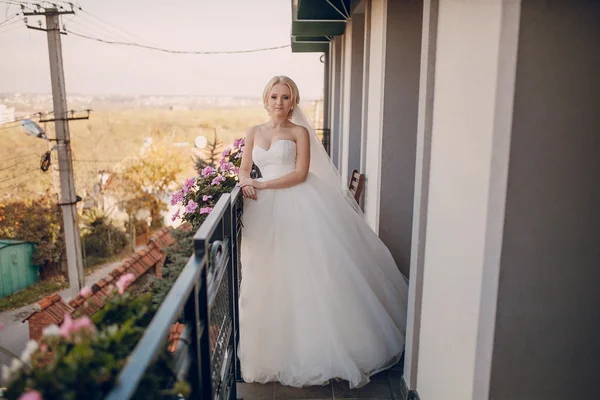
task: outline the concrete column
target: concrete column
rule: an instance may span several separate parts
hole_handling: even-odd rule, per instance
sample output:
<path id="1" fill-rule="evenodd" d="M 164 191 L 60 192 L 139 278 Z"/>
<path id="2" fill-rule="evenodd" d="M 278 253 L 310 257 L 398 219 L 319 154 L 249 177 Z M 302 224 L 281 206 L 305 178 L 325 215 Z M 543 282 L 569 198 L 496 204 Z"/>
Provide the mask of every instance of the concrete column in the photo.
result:
<path id="1" fill-rule="evenodd" d="M 421 398 L 426 400 L 449 399 L 473 400 L 487 399 L 485 377 L 490 375 L 493 326 L 488 315 L 494 316 L 497 290 L 505 206 L 518 40 L 520 2 L 516 0 L 484 1 L 475 6 L 469 1 L 439 0 L 437 34 L 429 180 L 423 273 L 423 281 L 417 379 L 417 389 Z"/>
<path id="2" fill-rule="evenodd" d="M 339 159 L 340 149 L 340 144 L 342 117 L 342 76 L 343 48 L 342 37 L 337 36 L 332 42 L 331 73 L 331 90 L 330 94 L 331 114 L 331 129 L 330 156 L 335 166 L 339 169 L 340 165 Z"/>
<path id="3" fill-rule="evenodd" d="M 345 47 L 344 52 L 344 85 L 342 143 L 341 166 L 340 172 L 344 182 L 348 182 L 353 169 L 360 170 L 362 103 L 362 89 L 364 53 L 364 14 L 354 13 L 352 19 L 347 23 L 344 38 Z"/>
<path id="4" fill-rule="evenodd" d="M 435 84 L 435 62 L 439 0 L 424 0 L 419 95 L 419 103 L 415 173 L 415 185 L 410 267 L 409 304 L 408 309 L 404 372 L 405 385 L 409 389 L 415 389 L 417 385 L 420 329 L 425 247 L 427 219 L 427 207 L 429 195 L 429 179 L 431 148 L 431 141 L 433 114 L 433 100 Z"/>

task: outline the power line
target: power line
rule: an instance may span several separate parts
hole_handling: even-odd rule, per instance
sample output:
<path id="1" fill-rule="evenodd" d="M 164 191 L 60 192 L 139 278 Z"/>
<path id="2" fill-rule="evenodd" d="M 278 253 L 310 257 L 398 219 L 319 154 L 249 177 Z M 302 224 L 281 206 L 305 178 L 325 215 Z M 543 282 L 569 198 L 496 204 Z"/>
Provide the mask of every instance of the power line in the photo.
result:
<path id="1" fill-rule="evenodd" d="M 12 177 L 10 178 L 6 178 L 2 180 L 0 180 L 0 183 L 6 182 L 11 180 L 19 178 L 30 174 L 34 172 L 39 171 L 38 169 L 32 169 L 30 170 L 17 176 Z"/>
<path id="2" fill-rule="evenodd" d="M 7 161 L 5 162 L 11 161 L 22 158 L 30 157 L 34 156 L 38 156 L 39 155 L 35 153 L 31 153 L 29 154 L 23 155 L 10 158 L 11 159 L 3 159 L 3 161 Z"/>
<path id="3" fill-rule="evenodd" d="M 156 51 L 174 54 L 186 54 L 205 55 L 228 54 L 240 54 L 276 50 L 286 48 L 291 46 L 289 44 L 280 46 L 244 50 L 222 51 L 194 51 L 174 50 L 162 48 L 140 44 L 132 42 L 124 42 L 108 40 L 89 36 L 72 31 L 68 29 L 64 29 L 67 33 L 87 39 L 96 41 L 108 44 L 138 47 Z"/>
<path id="4" fill-rule="evenodd" d="M 19 162 L 7 167 L 1 168 L 0 167 L 0 171 L 2 171 L 13 168 L 17 166 L 21 165 L 25 163 L 28 163 L 34 160 L 25 160 L 20 162 Z"/>

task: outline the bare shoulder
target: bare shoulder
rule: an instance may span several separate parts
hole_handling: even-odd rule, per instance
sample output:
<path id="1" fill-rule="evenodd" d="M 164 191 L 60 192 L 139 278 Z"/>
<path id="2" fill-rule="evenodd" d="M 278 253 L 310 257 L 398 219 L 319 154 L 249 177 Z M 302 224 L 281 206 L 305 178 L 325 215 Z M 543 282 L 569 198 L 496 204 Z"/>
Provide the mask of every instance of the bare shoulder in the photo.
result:
<path id="1" fill-rule="evenodd" d="M 247 139 L 252 138 L 255 136 L 256 132 L 260 131 L 260 130 L 262 127 L 262 125 L 257 125 L 250 127 L 246 132 L 246 137 Z"/>
<path id="2" fill-rule="evenodd" d="M 292 131 L 296 139 L 303 139 L 308 138 L 309 134 L 308 129 L 303 126 L 299 125 L 295 125 L 292 129 Z"/>

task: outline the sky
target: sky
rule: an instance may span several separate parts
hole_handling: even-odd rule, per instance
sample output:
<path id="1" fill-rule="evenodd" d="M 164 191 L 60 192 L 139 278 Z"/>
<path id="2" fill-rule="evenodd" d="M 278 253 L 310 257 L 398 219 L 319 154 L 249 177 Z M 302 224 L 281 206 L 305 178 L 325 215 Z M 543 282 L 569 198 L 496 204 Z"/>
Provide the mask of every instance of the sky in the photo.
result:
<path id="1" fill-rule="evenodd" d="M 320 53 L 292 53 L 290 48 L 249 54 L 227 55 L 183 55 L 162 53 L 139 48 L 106 44 L 70 35 L 61 35 L 67 94 L 207 95 L 260 97 L 268 80 L 275 75 L 287 75 L 296 81 L 304 98 L 319 98 L 323 92 L 323 65 L 320 61 Z M 214 51 L 242 50 L 285 45 L 290 43 L 291 21 L 291 0 L 80 0 L 75 2 L 83 9 L 75 15 L 62 16 L 62 20 L 68 30 L 96 38 L 118 41 L 128 41 L 175 50 Z M 50 93 L 50 79 L 46 33 L 27 29 L 22 21 L 13 24 L 11 20 L 0 26 L 0 93 Z M 13 13 L 19 11 L 19 7 L 11 4 L 19 0 L 0 0 L 0 24 Z M 29 17 L 29 23 L 37 26 L 38 17 Z"/>

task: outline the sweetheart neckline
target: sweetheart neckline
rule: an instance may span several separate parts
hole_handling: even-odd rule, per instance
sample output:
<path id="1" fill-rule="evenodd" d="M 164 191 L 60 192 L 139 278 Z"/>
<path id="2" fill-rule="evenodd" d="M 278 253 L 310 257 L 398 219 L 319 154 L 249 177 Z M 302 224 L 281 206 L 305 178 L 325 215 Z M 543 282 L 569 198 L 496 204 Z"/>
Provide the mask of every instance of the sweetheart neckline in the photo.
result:
<path id="1" fill-rule="evenodd" d="M 286 141 L 296 144 L 296 142 L 292 140 L 288 139 L 280 139 L 273 141 L 270 146 L 269 149 L 265 149 L 261 146 L 257 144 L 254 145 L 254 148 L 257 148 L 262 150 L 266 152 L 270 151 L 277 142 L 281 142 Z"/>

